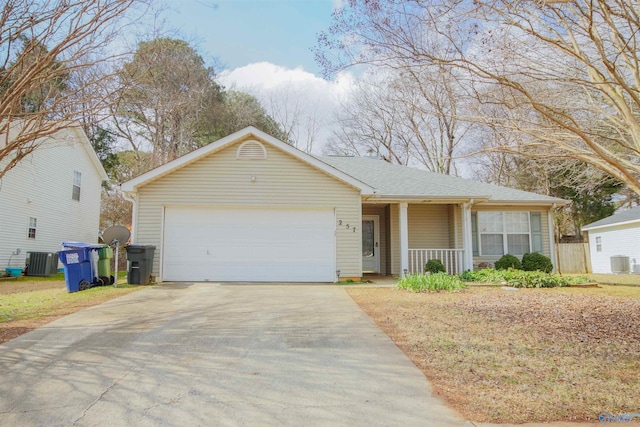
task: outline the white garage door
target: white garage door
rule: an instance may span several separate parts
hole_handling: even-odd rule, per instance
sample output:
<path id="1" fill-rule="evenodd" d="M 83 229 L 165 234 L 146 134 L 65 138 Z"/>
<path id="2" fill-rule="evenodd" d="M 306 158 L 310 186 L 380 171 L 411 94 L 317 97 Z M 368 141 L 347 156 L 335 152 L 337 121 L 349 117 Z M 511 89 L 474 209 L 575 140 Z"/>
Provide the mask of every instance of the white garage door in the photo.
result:
<path id="1" fill-rule="evenodd" d="M 277 281 L 294 282 L 332 282 L 335 278 L 335 217 L 332 210 L 236 209 L 204 208 L 165 208 L 163 255 L 163 281 L 248 281 L 271 282 Z"/>

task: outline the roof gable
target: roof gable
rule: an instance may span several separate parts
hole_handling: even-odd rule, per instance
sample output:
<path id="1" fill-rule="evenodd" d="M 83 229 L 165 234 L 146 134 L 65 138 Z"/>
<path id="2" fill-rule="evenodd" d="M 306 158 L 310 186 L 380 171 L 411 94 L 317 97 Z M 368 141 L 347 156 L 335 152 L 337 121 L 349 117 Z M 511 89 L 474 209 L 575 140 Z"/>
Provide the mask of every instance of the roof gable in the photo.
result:
<path id="1" fill-rule="evenodd" d="M 49 136 L 44 137 L 39 140 L 38 146 L 31 154 L 39 154 L 39 150 L 43 148 L 54 148 L 62 144 L 72 144 L 79 143 L 88 157 L 97 174 L 102 181 L 107 181 L 109 178 L 103 166 L 85 132 L 77 123 L 68 123 L 68 126 L 61 129 Z M 9 137 L 14 136 L 17 130 L 9 127 Z M 0 144 L 4 144 L 4 138 L 0 138 Z M 20 162 L 15 166 L 20 168 Z M 19 122 L 16 126 L 20 126 Z"/>
<path id="2" fill-rule="evenodd" d="M 618 212 L 610 216 L 597 221 L 582 227 L 582 230 L 586 231 L 605 227 L 610 226 L 634 223 L 636 222 L 640 223 L 640 206 Z"/>
<path id="3" fill-rule="evenodd" d="M 315 157 L 305 153 L 290 145 L 277 139 L 254 127 L 250 126 L 223 138 L 218 140 L 165 164 L 122 184 L 122 190 L 129 193 L 136 193 L 137 189 L 145 185 L 221 150 L 239 142 L 254 139 L 280 150 L 305 163 L 331 176 L 336 179 L 360 190 L 363 195 L 373 194 L 373 189 L 367 184 L 322 161 Z"/>

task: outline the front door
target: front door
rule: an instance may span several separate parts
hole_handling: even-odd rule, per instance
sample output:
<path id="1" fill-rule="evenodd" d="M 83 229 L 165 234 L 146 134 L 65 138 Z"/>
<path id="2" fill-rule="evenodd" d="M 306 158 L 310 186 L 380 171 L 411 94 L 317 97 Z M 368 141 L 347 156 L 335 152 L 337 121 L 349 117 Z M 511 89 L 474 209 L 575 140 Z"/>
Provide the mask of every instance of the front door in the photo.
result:
<path id="1" fill-rule="evenodd" d="M 363 272 L 374 273 L 380 273 L 380 268 L 379 228 L 378 226 L 379 216 L 362 216 L 362 246 L 363 268 Z"/>

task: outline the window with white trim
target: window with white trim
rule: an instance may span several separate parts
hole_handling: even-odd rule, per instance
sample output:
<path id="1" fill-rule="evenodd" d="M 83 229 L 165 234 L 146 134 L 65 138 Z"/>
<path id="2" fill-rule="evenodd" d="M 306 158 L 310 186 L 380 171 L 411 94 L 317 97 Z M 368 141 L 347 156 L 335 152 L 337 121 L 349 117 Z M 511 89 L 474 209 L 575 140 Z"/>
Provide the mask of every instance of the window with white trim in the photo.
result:
<path id="1" fill-rule="evenodd" d="M 74 170 L 73 177 L 72 199 L 78 201 L 80 200 L 81 182 L 81 172 Z"/>
<path id="2" fill-rule="evenodd" d="M 602 250 L 602 240 L 601 236 L 597 236 L 595 239 L 596 243 L 596 250 L 597 252 L 601 252 Z"/>
<path id="3" fill-rule="evenodd" d="M 33 217 L 30 217 L 29 219 L 28 234 L 28 238 L 33 239 L 37 238 L 36 237 L 37 222 L 37 218 Z"/>
<path id="4" fill-rule="evenodd" d="M 542 252 L 543 248 L 541 212 L 536 212 L 482 211 L 472 213 L 472 228 L 473 250 L 474 256 L 501 256 L 508 253 L 513 255 L 520 256 L 530 252 Z"/>

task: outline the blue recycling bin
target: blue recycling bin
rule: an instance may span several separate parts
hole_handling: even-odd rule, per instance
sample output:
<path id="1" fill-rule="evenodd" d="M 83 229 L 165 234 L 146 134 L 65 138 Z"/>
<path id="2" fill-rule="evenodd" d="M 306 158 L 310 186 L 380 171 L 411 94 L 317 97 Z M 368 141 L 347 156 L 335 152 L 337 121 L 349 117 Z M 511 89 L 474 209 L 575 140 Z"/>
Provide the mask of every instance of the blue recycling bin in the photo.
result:
<path id="1" fill-rule="evenodd" d="M 80 267 L 73 266 L 71 274 L 74 280 L 80 278 L 79 286 L 79 290 L 84 290 L 94 286 L 105 285 L 98 276 L 98 263 L 99 257 L 98 250 L 106 246 L 101 244 L 91 244 L 80 242 L 62 242 L 62 246 L 66 249 L 58 253 L 60 254 L 69 250 L 82 252 L 82 256 L 78 256 Z M 72 264 L 75 264 L 76 257 L 73 254 L 70 259 L 72 260 Z M 81 276 L 75 276 L 76 269 Z M 65 280 L 68 278 L 65 269 Z M 74 291 L 68 288 L 69 293 Z M 67 264 L 63 261 L 66 268 Z"/>
<path id="2" fill-rule="evenodd" d="M 66 250 L 58 251 L 59 260 L 63 263 L 66 286 L 69 293 L 87 289 L 92 286 L 92 281 L 93 283 L 91 260 L 88 252 L 83 249 L 70 249 Z"/>

